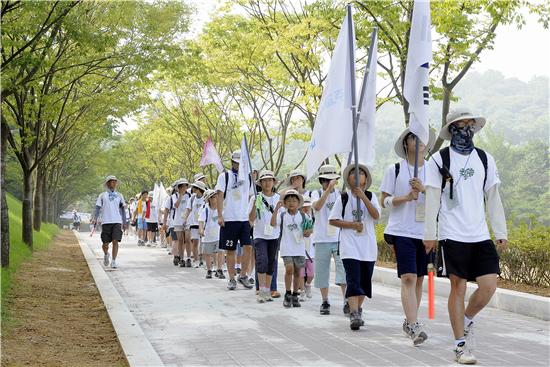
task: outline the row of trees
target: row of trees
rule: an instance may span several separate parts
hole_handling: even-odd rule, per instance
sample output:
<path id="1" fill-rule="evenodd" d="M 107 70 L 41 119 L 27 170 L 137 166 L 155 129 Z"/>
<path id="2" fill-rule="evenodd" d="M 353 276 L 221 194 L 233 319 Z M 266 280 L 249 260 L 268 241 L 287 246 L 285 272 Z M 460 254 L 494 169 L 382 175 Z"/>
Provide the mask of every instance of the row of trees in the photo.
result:
<path id="1" fill-rule="evenodd" d="M 21 170 L 23 213 L 23 241 L 32 248 L 32 230 L 40 230 L 41 221 L 53 221 L 68 202 L 81 192 L 78 182 L 88 173 L 94 173 L 94 156 L 100 152 L 103 143 L 111 137 L 115 121 L 143 105 L 143 90 L 147 88 L 148 76 L 158 65 L 178 53 L 177 37 L 186 31 L 189 9 L 183 4 L 174 2 L 152 3 L 137 2 L 25 1 L 3 1 L 1 10 L 2 32 L 2 88 L 1 92 L 2 156 L 2 183 L 4 179 L 5 158 L 8 153 L 15 156 Z M 9 264 L 9 236 L 4 186 L 2 186 L 2 266 Z"/>

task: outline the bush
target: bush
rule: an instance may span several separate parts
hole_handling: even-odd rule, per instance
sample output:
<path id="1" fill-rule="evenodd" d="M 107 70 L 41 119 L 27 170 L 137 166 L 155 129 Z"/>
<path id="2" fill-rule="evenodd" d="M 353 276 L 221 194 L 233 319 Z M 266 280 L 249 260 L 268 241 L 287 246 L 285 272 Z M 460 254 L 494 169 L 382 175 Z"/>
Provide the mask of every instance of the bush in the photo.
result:
<path id="1" fill-rule="evenodd" d="M 508 222 L 509 237 L 508 248 L 500 253 L 501 278 L 518 283 L 536 286 L 550 287 L 550 228 L 539 223 L 523 224 L 515 224 Z M 385 242 L 383 236 L 385 226 L 379 223 L 376 227 L 376 235 L 379 255 L 378 260 L 385 262 L 395 262 L 395 258 L 392 247 Z"/>

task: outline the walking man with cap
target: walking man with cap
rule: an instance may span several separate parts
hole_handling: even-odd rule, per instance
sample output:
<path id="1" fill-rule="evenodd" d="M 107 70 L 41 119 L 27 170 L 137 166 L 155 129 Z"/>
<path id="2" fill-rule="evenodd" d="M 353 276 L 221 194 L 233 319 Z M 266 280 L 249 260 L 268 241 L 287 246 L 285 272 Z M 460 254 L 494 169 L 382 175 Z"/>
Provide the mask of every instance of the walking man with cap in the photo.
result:
<path id="1" fill-rule="evenodd" d="M 450 141 L 450 146 L 433 155 L 426 168 L 426 207 L 424 243 L 427 252 L 434 250 L 439 241 L 438 264 L 438 275 L 448 277 L 452 286 L 448 301 L 448 310 L 455 341 L 455 360 L 462 364 L 475 364 L 477 360 L 472 353 L 473 341 L 474 318 L 487 304 L 496 290 L 497 277 L 500 272 L 498 254 L 489 232 L 485 215 L 487 209 L 497 244 L 501 249 L 507 247 L 507 230 L 503 206 L 499 194 L 500 181 L 494 159 L 491 155 L 474 146 L 473 137 L 485 124 L 485 118 L 473 114 L 467 109 L 461 108 L 450 112 L 447 117 L 447 122 L 440 132 L 440 137 Z M 479 288 L 470 296 L 466 309 L 464 303 L 467 281 L 476 281 Z"/>
<path id="2" fill-rule="evenodd" d="M 249 212 L 248 209 L 249 199 L 253 194 L 253 184 L 251 176 L 244 180 L 238 179 L 238 172 L 241 155 L 241 151 L 236 151 L 232 153 L 231 160 L 232 165 L 231 170 L 221 173 L 218 177 L 216 187 L 218 193 L 218 223 L 220 226 L 220 237 L 219 248 L 226 251 L 227 264 L 228 272 L 230 277 L 228 285 L 229 290 L 236 290 L 235 269 L 235 254 L 238 242 L 243 247 L 244 251 L 243 261 L 241 273 L 238 280 L 245 288 L 249 289 L 254 288 L 247 276 L 249 270 L 250 258 L 252 251 L 252 242 L 250 234 Z"/>
<path id="3" fill-rule="evenodd" d="M 123 226 L 126 227 L 126 215 L 124 205 L 125 204 L 123 196 L 115 190 L 118 182 L 116 176 L 108 175 L 104 181 L 106 191 L 100 194 L 96 202 L 95 210 L 92 222 L 95 225 L 101 209 L 102 213 L 102 222 L 101 233 L 102 247 L 104 254 L 104 265 L 108 267 L 109 263 L 113 269 L 118 267 L 116 260 L 118 252 L 118 243 L 122 240 Z M 109 243 L 112 243 L 112 260 L 110 262 L 109 248 Z"/>
<path id="4" fill-rule="evenodd" d="M 430 257 L 426 254 L 423 242 L 424 224 L 425 193 L 424 184 L 426 179 L 425 162 L 423 158 L 432 147 L 435 142 L 435 133 L 430 129 L 429 142 L 427 147 L 419 141 L 418 164 L 418 171 L 417 178 L 414 177 L 414 168 L 416 151 L 416 137 L 407 127 L 400 135 L 395 143 L 394 150 L 401 160 L 386 169 L 380 188 L 382 207 L 390 209 L 389 219 L 384 234 L 386 242 L 393 247 L 396 256 L 398 276 L 401 280 L 401 301 L 405 316 L 403 327 L 404 333 L 412 339 L 414 346 L 421 345 L 428 337 L 418 320 L 418 310 L 421 300 L 424 276 L 427 275 L 427 267 Z"/>

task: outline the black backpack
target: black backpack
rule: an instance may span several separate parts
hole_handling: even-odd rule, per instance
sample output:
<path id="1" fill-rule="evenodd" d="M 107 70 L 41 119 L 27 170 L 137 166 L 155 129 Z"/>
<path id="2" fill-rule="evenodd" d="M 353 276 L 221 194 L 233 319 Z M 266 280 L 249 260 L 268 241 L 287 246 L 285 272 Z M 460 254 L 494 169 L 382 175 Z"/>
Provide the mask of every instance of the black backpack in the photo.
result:
<path id="1" fill-rule="evenodd" d="M 453 199 L 453 186 L 454 180 L 451 174 L 450 169 L 450 147 L 445 147 L 439 151 L 442 159 L 442 166 L 439 166 L 435 160 L 434 161 L 438 167 L 439 171 L 442 176 L 442 180 L 441 191 L 443 191 L 448 181 L 450 184 L 450 199 Z M 476 150 L 484 168 L 484 173 L 483 190 L 487 180 L 488 162 L 487 155 L 482 149 L 475 147 L 474 149 Z"/>
<path id="2" fill-rule="evenodd" d="M 225 185 L 224 194 L 223 196 L 225 200 L 226 196 L 229 180 L 229 171 L 225 171 L 224 173 L 225 179 Z M 249 185 L 253 183 L 252 182 L 250 174 L 248 175 L 249 181 Z"/>

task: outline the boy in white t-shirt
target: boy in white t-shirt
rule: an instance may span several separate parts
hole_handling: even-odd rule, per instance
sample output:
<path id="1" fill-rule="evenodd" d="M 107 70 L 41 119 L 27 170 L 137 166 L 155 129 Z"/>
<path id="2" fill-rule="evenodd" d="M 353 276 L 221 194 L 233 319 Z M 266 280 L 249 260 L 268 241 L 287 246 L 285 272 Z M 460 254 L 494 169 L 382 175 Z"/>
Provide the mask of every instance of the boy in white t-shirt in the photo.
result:
<path id="1" fill-rule="evenodd" d="M 343 175 L 350 189 L 338 197 L 329 217 L 329 224 L 341 228 L 340 237 L 340 253 L 346 274 L 346 294 L 350 307 L 350 330 L 357 330 L 364 325 L 362 318 L 362 305 L 365 297 L 372 298 L 372 276 L 377 256 L 377 246 L 374 223 L 380 217 L 380 208 L 375 194 L 367 191 L 373 181 L 366 165 L 358 164 L 358 182 L 355 176 L 355 165 L 351 164 L 344 170 Z"/>
<path id="2" fill-rule="evenodd" d="M 280 227 L 280 254 L 283 259 L 285 267 L 285 282 L 286 292 L 284 298 L 283 305 L 285 308 L 294 307 L 301 307 L 298 297 L 298 292 L 300 285 L 300 270 L 305 266 L 305 246 L 304 237 L 309 237 L 312 232 L 310 225 L 311 219 L 299 210 L 303 203 L 302 195 L 294 189 L 290 189 L 285 192 L 277 204 L 271 217 L 271 227 Z M 279 211 L 284 204 L 286 211 L 280 214 Z"/>
<path id="3" fill-rule="evenodd" d="M 473 135 L 485 125 L 485 118 L 473 115 L 468 109 L 460 108 L 450 112 L 447 116 L 446 125 L 440 130 L 440 137 L 451 141 L 450 146 L 433 155 L 426 168 L 426 212 L 424 238 L 424 243 L 427 252 L 435 250 L 439 239 L 438 263 L 437 268 L 439 276 L 449 277 L 451 288 L 449 299 L 449 315 L 455 339 L 455 360 L 462 364 L 472 364 L 478 362 L 472 353 L 472 348 L 475 343 L 470 340 L 473 334 L 474 318 L 489 302 L 497 287 L 497 277 L 500 272 L 498 254 L 489 232 L 486 219 L 486 208 L 489 215 L 492 229 L 498 246 L 502 249 L 507 246 L 507 231 L 504 211 L 498 190 L 500 183 L 495 162 L 491 155 L 474 146 Z M 466 310 L 464 304 L 467 281 L 476 281 L 479 288 L 470 296 Z"/>
<path id="4" fill-rule="evenodd" d="M 118 250 L 118 245 L 122 238 L 122 232 L 123 226 L 126 227 L 125 220 L 124 197 L 116 191 L 118 181 L 115 176 L 109 175 L 104 181 L 106 191 L 99 195 L 96 204 L 94 215 L 91 224 L 96 225 L 98 221 L 100 210 L 102 213 L 101 238 L 102 242 L 102 247 L 104 254 L 104 265 L 108 267 L 110 258 L 109 251 L 109 244 L 112 243 L 112 259 L 110 263 L 112 268 L 118 268 L 116 261 Z"/>
<path id="5" fill-rule="evenodd" d="M 189 231 L 186 228 L 184 216 L 185 211 L 190 196 L 187 192 L 188 186 L 188 181 L 183 178 L 175 182 L 175 190 L 171 197 L 171 209 L 169 214 L 171 217 L 171 224 L 176 235 L 177 249 L 179 257 L 180 255 L 179 264 L 180 267 L 191 267 L 191 257 L 190 240 L 188 248 L 186 239 L 189 235 Z M 187 263 L 185 260 L 184 254 L 185 254 L 184 250 L 187 250 Z M 164 223 L 166 223 L 167 219 L 165 214 Z"/>
<path id="6" fill-rule="evenodd" d="M 198 221 L 199 225 L 199 234 L 201 238 L 203 254 L 207 269 L 206 279 L 212 279 L 213 272 L 212 267 L 213 260 L 216 264 L 216 268 L 215 273 L 217 278 L 224 279 L 225 277 L 222 268 L 222 263 L 220 258 L 217 254 L 219 250 L 219 236 L 220 228 L 217 221 L 218 217 L 217 210 L 217 202 L 216 191 L 212 190 L 206 190 L 204 194 L 205 203 L 200 210 Z"/>
<path id="7" fill-rule="evenodd" d="M 197 181 L 190 185 L 192 194 L 187 206 L 184 216 L 186 222 L 190 229 L 193 258 L 192 266 L 195 268 L 201 266 L 200 262 L 199 239 L 200 241 L 199 230 L 199 210 L 203 207 L 205 202 L 203 197 L 204 193 L 207 189 L 206 185 L 202 181 Z"/>
<path id="8" fill-rule="evenodd" d="M 394 147 L 396 154 L 402 159 L 386 169 L 380 189 L 382 206 L 390 210 L 388 222 L 384 234 L 387 243 L 393 247 L 396 256 L 397 268 L 397 274 L 401 281 L 401 301 L 405 316 L 403 330 L 412 340 L 414 346 L 421 345 L 428 337 L 418 320 L 418 309 L 420 304 L 424 277 L 427 273 L 427 266 L 430 260 L 426 252 L 422 241 L 424 229 L 425 190 L 423 186 L 426 174 L 424 157 L 431 148 L 435 142 L 435 133 L 430 129 L 428 147 L 419 141 L 418 167 L 417 178 L 414 177 L 414 168 L 416 145 L 416 136 L 407 128 L 399 136 Z"/>

